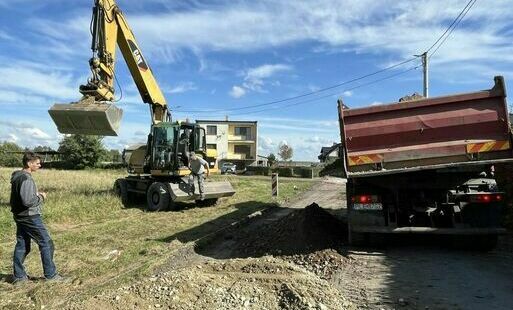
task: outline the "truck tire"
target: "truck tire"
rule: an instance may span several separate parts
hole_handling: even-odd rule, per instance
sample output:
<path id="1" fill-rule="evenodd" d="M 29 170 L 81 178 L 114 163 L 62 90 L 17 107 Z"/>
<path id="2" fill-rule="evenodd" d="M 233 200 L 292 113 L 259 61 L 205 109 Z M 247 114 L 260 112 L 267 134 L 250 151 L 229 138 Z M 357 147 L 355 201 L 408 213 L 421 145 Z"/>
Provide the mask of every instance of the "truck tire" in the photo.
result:
<path id="1" fill-rule="evenodd" d="M 164 183 L 159 182 L 155 182 L 148 187 L 147 194 L 147 210 L 151 212 L 165 210 L 170 207 L 171 199 L 168 186 Z"/>
<path id="2" fill-rule="evenodd" d="M 128 183 L 125 179 L 121 178 L 115 181 L 114 186 L 114 192 L 120 199 L 124 207 L 125 207 L 129 206 L 130 202 L 128 190 Z"/>

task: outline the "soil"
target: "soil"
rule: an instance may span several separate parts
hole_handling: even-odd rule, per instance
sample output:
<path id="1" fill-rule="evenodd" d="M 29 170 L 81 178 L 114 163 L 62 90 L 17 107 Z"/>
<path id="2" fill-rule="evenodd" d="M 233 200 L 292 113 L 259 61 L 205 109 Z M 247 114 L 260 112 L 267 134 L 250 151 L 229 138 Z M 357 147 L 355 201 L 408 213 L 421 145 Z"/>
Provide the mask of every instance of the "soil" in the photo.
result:
<path id="1" fill-rule="evenodd" d="M 209 239 L 183 245 L 184 250 L 174 255 L 151 276 L 120 287 L 110 289 L 85 300 L 71 300 L 63 307 L 69 309 L 513 309 L 513 304 L 513 234 L 500 237 L 497 249 L 488 253 L 461 251 L 439 246 L 435 239 L 413 237 L 389 243 L 383 248 L 350 248 L 346 243 L 344 194 L 345 184 L 341 179 L 325 178 L 310 191 L 287 205 L 250 216 L 244 222 L 231 226 Z"/>

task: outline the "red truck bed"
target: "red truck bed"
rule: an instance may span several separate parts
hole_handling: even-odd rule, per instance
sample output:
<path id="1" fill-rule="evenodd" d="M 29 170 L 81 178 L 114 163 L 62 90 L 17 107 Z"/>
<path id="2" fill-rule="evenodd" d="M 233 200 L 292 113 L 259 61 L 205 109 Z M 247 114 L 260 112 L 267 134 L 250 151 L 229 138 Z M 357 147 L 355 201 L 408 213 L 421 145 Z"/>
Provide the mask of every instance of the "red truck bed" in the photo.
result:
<path id="1" fill-rule="evenodd" d="M 391 173 L 414 169 L 426 169 L 440 166 L 500 161 L 513 159 L 512 138 L 503 77 L 495 77 L 495 86 L 489 90 L 446 96 L 354 109 L 343 109 L 343 103 L 339 100 L 339 120 L 347 176 L 381 172 Z"/>

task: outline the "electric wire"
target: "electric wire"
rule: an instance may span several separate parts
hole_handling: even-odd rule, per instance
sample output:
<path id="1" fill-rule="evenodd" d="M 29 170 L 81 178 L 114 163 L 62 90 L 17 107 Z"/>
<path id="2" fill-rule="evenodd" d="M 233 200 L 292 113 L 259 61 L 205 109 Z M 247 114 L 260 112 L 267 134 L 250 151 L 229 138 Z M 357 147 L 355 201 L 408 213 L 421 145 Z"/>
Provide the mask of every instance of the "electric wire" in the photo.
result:
<path id="1" fill-rule="evenodd" d="M 356 89 L 362 87 L 367 86 L 381 82 L 385 80 L 393 78 L 419 68 L 421 65 L 417 65 L 410 68 L 391 75 L 365 83 L 352 87 L 343 90 L 335 93 L 330 93 L 322 96 L 296 102 L 282 106 L 273 107 L 254 111 L 235 113 L 229 115 L 245 115 L 258 113 L 273 110 L 295 106 L 301 105 L 307 103 L 335 96 L 339 96 L 344 92 Z M 191 114 L 207 113 L 204 111 L 199 111 L 197 112 L 192 112 Z M 215 113 L 215 115 L 221 115 L 220 111 L 219 113 Z"/>
<path id="2" fill-rule="evenodd" d="M 408 69 L 382 78 L 365 83 L 358 85 L 354 87 L 348 88 L 340 92 L 328 94 L 320 97 L 313 98 L 306 100 L 278 107 L 265 109 L 261 110 L 242 113 L 235 113 L 231 115 L 242 115 L 249 114 L 258 113 L 266 111 L 273 109 L 277 109 L 289 107 L 296 106 L 326 98 L 336 96 L 340 96 L 344 92 L 356 89 L 362 87 L 367 86 L 381 82 L 385 80 L 393 78 L 411 71 L 416 69 L 420 66 L 415 66 Z"/>
<path id="3" fill-rule="evenodd" d="M 429 53 L 438 42 L 450 31 L 452 32 L 453 26 L 458 23 L 459 23 L 460 18 L 465 11 L 469 6 L 470 4 L 470 8 L 469 9 L 474 5 L 470 3 L 477 1 L 478 0 L 470 0 L 467 4 L 453 21 L 439 38 L 424 52 Z"/>
<path id="4" fill-rule="evenodd" d="M 270 105 L 280 103 L 297 99 L 309 96 L 320 93 L 349 84 L 353 83 L 360 80 L 367 78 L 389 70 L 400 66 L 415 60 L 419 58 L 417 56 L 406 60 L 368 74 L 330 86 L 314 91 L 307 93 L 295 96 L 282 99 L 259 104 L 251 105 L 243 107 L 235 108 L 222 109 L 208 110 L 174 110 L 177 112 L 186 112 L 190 113 L 197 112 L 212 112 L 225 111 L 223 112 L 241 110 Z"/>
<path id="5" fill-rule="evenodd" d="M 472 2 L 472 3 L 469 7 L 468 4 L 465 8 L 467 8 L 462 15 L 460 13 L 461 18 L 459 18 L 459 19 L 454 26 L 448 33 L 440 43 L 435 49 L 429 56 L 429 60 L 432 57 L 445 42 L 449 37 L 453 31 L 463 19 L 470 10 L 474 5 L 477 1 L 478 0 L 472 0 L 468 3 Z"/>
<path id="6" fill-rule="evenodd" d="M 204 112 L 225 112 L 236 111 L 275 104 L 293 100 L 309 96 L 330 90 L 372 76 L 397 67 L 414 60 L 419 56 L 414 57 L 416 58 L 412 58 L 391 66 L 366 75 L 334 85 L 326 87 L 316 91 L 287 98 L 259 104 L 236 108 L 209 110 L 176 110 L 176 112 L 189 113 Z M 431 58 L 446 41 L 457 26 L 475 4 L 478 0 L 470 0 L 447 28 L 429 48 L 424 52 L 427 54 L 435 47 L 434 51 L 430 54 L 429 58 Z M 308 100 L 308 102 L 322 99 L 328 96 L 321 96 Z M 289 107 L 295 104 L 290 105 L 280 106 L 272 109 Z M 231 113 L 231 115 L 240 115 L 243 113 Z M 361 85 L 355 88 L 363 87 Z M 263 112 L 267 110 L 259 110 Z M 253 113 L 252 111 L 247 113 Z M 406 71 L 413 70 L 410 69 Z"/>

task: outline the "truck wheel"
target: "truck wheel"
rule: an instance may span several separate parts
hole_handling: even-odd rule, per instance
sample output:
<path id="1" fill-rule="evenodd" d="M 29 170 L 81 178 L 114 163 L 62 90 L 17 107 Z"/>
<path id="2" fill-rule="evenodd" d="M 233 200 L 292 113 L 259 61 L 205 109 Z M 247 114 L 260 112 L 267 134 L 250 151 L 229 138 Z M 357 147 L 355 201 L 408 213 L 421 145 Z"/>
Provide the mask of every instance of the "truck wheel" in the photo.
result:
<path id="1" fill-rule="evenodd" d="M 151 184 L 147 192 L 147 210 L 152 212 L 155 211 L 159 211 L 168 209 L 171 201 L 171 199 L 168 187 L 165 183 L 157 182 Z"/>
<path id="2" fill-rule="evenodd" d="M 127 207 L 130 203 L 128 189 L 128 182 L 124 179 L 120 178 L 115 181 L 114 186 L 114 193 L 120 198 L 122 203 L 124 207 Z"/>

